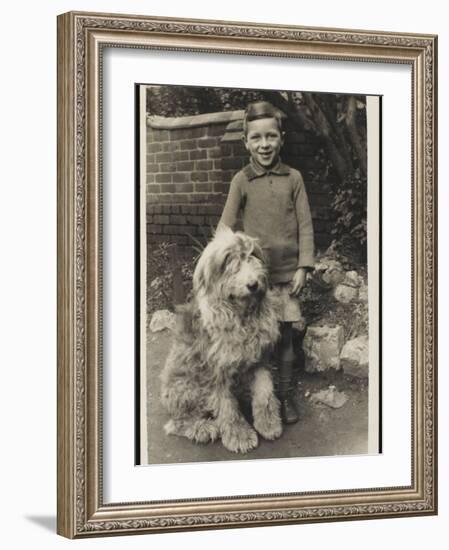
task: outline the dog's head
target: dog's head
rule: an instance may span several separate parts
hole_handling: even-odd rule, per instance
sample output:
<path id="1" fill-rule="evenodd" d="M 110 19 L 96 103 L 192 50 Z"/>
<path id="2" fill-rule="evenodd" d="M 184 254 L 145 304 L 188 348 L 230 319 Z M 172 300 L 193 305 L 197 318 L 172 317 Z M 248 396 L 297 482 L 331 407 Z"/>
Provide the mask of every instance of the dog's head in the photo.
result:
<path id="1" fill-rule="evenodd" d="M 226 226 L 219 226 L 212 241 L 207 245 L 197 263 L 193 278 L 193 288 L 195 293 L 210 296 L 236 306 L 244 306 L 256 303 L 265 296 L 267 289 L 267 273 L 263 253 L 256 240 L 241 232 L 234 232 Z"/>

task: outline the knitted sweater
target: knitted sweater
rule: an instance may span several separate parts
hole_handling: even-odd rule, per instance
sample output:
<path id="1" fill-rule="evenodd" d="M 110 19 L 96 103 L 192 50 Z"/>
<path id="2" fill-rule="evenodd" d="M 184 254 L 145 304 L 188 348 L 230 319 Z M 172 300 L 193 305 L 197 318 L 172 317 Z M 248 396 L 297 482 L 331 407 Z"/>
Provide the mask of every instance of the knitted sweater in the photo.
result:
<path id="1" fill-rule="evenodd" d="M 300 172 L 280 162 L 267 171 L 251 162 L 235 175 L 231 182 L 228 196 L 220 221 L 234 230 L 241 216 L 244 231 L 249 235 L 258 238 L 267 260 L 271 283 L 290 282 L 298 267 L 314 267 L 314 244 L 312 220 L 304 182 Z"/>

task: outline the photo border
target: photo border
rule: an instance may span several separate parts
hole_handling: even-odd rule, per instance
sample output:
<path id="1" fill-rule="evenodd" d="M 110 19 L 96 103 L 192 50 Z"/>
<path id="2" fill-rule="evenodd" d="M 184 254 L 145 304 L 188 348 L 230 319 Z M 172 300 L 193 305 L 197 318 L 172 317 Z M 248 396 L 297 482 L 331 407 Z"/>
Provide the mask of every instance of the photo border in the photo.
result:
<path id="1" fill-rule="evenodd" d="M 429 35 L 345 30 L 262 24 L 71 12 L 58 17 L 58 514 L 57 529 L 59 534 L 72 538 L 92 536 L 232 527 L 242 527 L 337 520 L 426 515 L 437 514 L 437 436 L 436 354 L 437 288 L 436 178 L 437 36 Z M 412 453 L 411 457 L 412 481 L 411 486 L 277 495 L 267 495 L 133 503 L 103 504 L 102 486 L 102 190 L 101 127 L 102 51 L 104 47 L 135 48 L 238 54 L 252 56 L 260 55 L 346 61 L 408 64 L 412 70 L 412 312 Z"/>

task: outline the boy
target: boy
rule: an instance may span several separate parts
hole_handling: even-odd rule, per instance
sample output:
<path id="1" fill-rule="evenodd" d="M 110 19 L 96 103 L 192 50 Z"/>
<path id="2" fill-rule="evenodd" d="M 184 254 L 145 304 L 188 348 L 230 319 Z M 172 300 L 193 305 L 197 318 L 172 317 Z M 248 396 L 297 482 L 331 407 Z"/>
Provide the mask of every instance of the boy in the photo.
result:
<path id="1" fill-rule="evenodd" d="M 280 322 L 279 363 L 279 397 L 281 404 L 281 413 L 284 424 L 298 422 L 298 414 L 291 395 L 294 354 L 292 344 L 292 323 L 301 320 L 298 297 L 305 282 L 307 270 L 314 267 L 314 250 L 313 229 L 309 205 L 302 176 L 298 171 L 282 163 L 279 154 L 284 141 L 281 113 L 268 102 L 256 102 L 248 105 L 244 118 L 243 141 L 250 155 L 250 163 L 234 176 L 220 222 L 234 229 L 241 214 L 244 231 L 251 236 L 258 238 L 266 257 L 271 285 L 281 299 L 282 307 Z"/>

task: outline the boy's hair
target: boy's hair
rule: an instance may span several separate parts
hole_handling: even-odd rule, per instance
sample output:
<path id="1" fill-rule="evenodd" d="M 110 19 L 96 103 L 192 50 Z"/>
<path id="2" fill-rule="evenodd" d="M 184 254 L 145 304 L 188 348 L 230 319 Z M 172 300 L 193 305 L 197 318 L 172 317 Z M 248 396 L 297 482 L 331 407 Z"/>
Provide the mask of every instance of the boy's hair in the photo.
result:
<path id="1" fill-rule="evenodd" d="M 282 122 L 283 114 L 277 109 L 269 102 L 265 101 L 258 101 L 260 102 L 249 103 L 247 107 L 244 114 L 243 123 L 243 132 L 246 137 L 248 129 L 248 123 L 254 120 L 270 118 L 274 118 L 277 122 L 280 132 L 282 132 Z"/>

